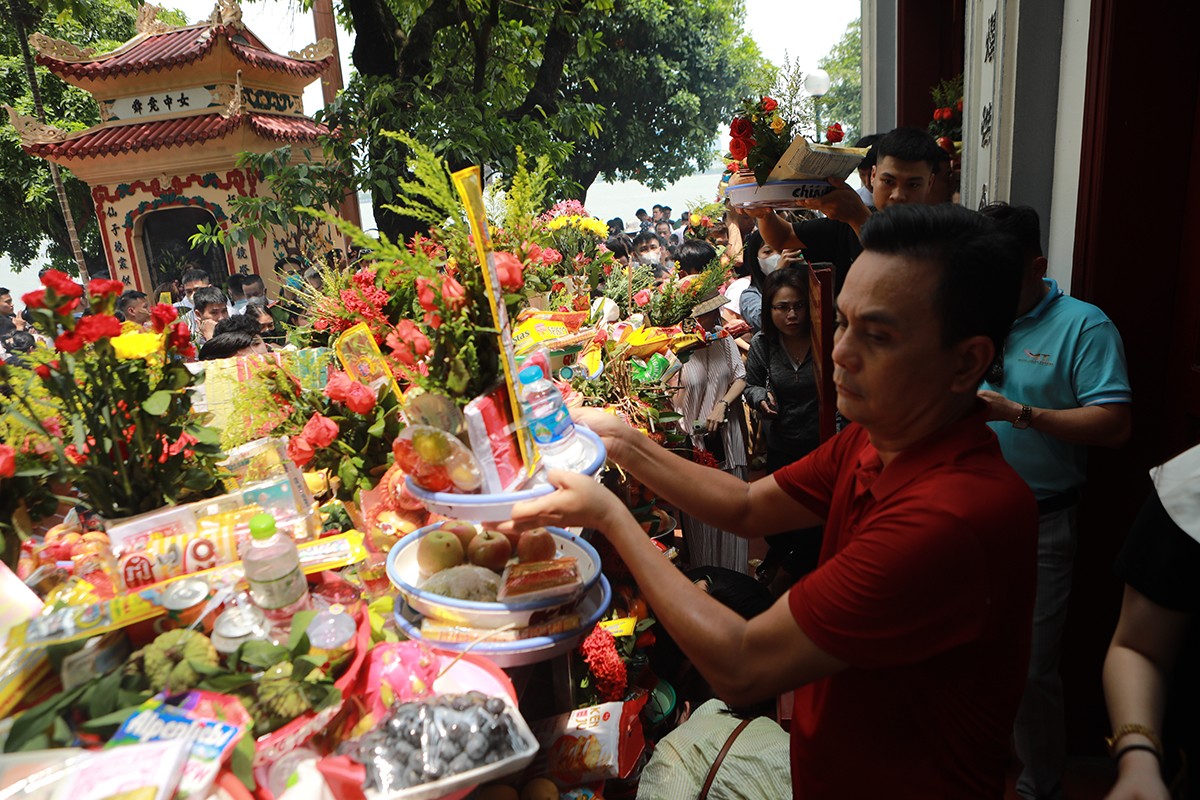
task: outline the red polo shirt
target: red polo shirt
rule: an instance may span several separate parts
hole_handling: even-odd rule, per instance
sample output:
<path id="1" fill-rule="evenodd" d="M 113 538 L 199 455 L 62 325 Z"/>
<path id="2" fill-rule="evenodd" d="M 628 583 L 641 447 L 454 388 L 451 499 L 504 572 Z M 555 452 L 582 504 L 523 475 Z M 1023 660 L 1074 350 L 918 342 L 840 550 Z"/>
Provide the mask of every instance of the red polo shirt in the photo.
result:
<path id="1" fill-rule="evenodd" d="M 854 424 L 802 460 L 774 473 L 785 492 L 827 520 L 819 567 L 790 590 L 789 605 L 798 624 L 820 648 L 850 665 L 844 672 L 796 689 L 792 728 L 792 775 L 795 798 L 1002 798 L 1009 751 L 1008 742 L 1028 668 L 1031 617 L 1035 590 L 1037 511 L 1030 489 L 1005 462 L 995 437 L 986 425 L 986 407 L 978 409 L 899 454 L 884 468 L 864 429 Z"/>

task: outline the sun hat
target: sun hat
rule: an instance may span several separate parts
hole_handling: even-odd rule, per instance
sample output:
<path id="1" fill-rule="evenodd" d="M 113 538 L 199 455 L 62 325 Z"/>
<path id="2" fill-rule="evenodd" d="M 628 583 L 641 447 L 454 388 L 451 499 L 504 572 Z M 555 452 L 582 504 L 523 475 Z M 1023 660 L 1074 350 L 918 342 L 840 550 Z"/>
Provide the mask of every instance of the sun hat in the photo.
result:
<path id="1" fill-rule="evenodd" d="M 690 316 L 695 318 L 716 310 L 726 305 L 730 302 L 728 298 L 721 294 L 715 291 L 699 302 L 692 308 Z"/>

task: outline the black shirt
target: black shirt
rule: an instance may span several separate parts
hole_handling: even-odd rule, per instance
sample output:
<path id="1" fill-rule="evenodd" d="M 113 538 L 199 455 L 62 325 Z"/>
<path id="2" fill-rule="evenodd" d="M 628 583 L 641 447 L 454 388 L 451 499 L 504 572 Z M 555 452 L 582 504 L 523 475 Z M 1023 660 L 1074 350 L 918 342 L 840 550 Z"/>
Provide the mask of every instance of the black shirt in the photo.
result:
<path id="1" fill-rule="evenodd" d="M 834 268 L 834 295 L 839 294 L 850 266 L 862 251 L 862 246 L 855 231 L 849 224 L 826 218 L 793 223 L 793 230 L 803 245 L 804 258 L 810 263 L 830 262 Z"/>

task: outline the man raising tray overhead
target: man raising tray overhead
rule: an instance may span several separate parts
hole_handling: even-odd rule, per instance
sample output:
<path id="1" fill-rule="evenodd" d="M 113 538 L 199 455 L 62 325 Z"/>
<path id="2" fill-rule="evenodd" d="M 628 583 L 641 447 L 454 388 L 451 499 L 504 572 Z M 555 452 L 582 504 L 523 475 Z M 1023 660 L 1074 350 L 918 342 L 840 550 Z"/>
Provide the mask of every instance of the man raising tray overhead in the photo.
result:
<path id="1" fill-rule="evenodd" d="M 1025 680 L 1034 589 L 1037 509 L 1029 488 L 1004 461 L 977 390 L 1013 319 L 1022 273 L 1016 245 L 978 214 L 956 206 L 899 205 L 875 216 L 863 229 L 863 253 L 853 265 L 838 301 L 833 361 L 839 411 L 854 423 L 805 458 L 751 484 L 673 455 L 608 413 L 585 409 L 578 418 L 604 438 L 610 457 L 667 501 L 708 523 L 747 538 L 825 523 L 820 565 L 763 614 L 747 621 L 709 597 L 668 565 L 619 499 L 587 477 L 551 472 L 559 492 L 515 506 L 513 528 L 579 524 L 605 534 L 631 570 L 656 616 L 721 698 L 736 706 L 796 690 L 792 726 L 792 784 L 795 798 L 1002 798 L 1011 728 Z"/>

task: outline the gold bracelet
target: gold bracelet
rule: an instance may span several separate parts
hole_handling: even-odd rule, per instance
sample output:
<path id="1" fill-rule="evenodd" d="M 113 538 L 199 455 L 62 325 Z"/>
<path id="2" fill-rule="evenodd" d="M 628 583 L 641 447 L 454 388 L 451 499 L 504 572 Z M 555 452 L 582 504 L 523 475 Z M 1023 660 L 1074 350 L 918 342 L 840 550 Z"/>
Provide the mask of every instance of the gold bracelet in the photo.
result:
<path id="1" fill-rule="evenodd" d="M 1108 750 L 1110 756 L 1115 756 L 1117 743 L 1125 736 L 1131 734 L 1138 734 L 1143 736 L 1151 742 L 1160 758 L 1163 750 L 1161 741 L 1153 729 L 1147 726 L 1137 723 L 1127 723 L 1118 727 L 1111 736 L 1105 739 Z"/>

